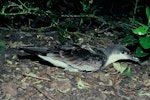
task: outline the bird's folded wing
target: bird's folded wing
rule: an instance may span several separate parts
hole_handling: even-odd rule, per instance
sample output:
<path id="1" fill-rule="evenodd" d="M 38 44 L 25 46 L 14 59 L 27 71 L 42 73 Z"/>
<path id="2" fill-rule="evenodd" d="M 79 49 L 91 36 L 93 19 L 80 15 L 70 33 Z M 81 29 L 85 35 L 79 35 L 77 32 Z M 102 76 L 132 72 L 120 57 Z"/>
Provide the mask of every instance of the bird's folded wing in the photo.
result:
<path id="1" fill-rule="evenodd" d="M 105 58 L 104 54 L 101 52 L 100 51 L 97 55 L 93 50 L 91 53 L 91 50 L 85 49 L 79 46 L 73 45 L 63 45 L 63 46 L 52 48 L 33 47 L 29 48 L 31 47 L 24 48 L 26 47 L 20 48 L 26 52 L 30 53 L 34 53 L 38 55 L 37 56 L 44 60 L 49 62 L 55 66 L 63 68 L 72 72 L 85 71 L 95 71 L 99 69 L 102 65 Z M 45 53 L 45 55 L 42 54 Z"/>

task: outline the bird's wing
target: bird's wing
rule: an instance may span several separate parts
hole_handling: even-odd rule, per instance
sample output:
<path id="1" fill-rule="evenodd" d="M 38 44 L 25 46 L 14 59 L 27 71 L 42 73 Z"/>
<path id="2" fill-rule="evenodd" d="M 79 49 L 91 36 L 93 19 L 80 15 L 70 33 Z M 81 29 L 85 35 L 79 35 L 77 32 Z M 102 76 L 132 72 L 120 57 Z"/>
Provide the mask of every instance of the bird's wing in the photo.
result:
<path id="1" fill-rule="evenodd" d="M 101 67 L 105 60 L 105 56 L 102 51 L 98 50 L 98 52 L 94 50 L 80 47 L 81 46 L 75 45 L 61 45 L 63 46 L 52 47 L 54 48 L 38 47 L 23 47 L 19 49 L 23 50 L 28 53 L 33 53 L 37 55 L 42 59 L 49 62 L 55 66 L 63 68 L 66 70 L 77 72 L 78 71 L 95 71 L 99 69 Z M 44 54 L 46 55 L 43 55 Z"/>

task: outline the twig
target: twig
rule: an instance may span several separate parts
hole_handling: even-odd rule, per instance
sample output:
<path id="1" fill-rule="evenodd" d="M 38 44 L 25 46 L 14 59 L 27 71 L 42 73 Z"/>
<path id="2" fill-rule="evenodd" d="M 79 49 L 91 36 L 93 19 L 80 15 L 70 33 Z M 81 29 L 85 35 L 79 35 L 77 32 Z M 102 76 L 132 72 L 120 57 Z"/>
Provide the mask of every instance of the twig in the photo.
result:
<path id="1" fill-rule="evenodd" d="M 51 97 L 44 93 L 41 89 L 34 85 L 32 86 L 41 93 L 47 98 L 50 100 L 53 100 Z"/>
<path id="2" fill-rule="evenodd" d="M 51 80 L 47 78 L 40 77 L 33 75 L 24 73 L 23 75 L 30 77 L 35 78 L 42 80 L 44 80 L 50 82 L 51 82 Z"/>

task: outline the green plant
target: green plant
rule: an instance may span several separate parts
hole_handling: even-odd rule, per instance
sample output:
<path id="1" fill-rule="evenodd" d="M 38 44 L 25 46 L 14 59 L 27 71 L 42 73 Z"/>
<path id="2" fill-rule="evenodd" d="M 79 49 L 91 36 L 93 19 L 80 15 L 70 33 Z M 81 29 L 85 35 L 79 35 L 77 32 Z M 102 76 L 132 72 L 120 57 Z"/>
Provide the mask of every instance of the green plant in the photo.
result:
<path id="1" fill-rule="evenodd" d="M 58 30 L 59 35 L 59 39 L 61 43 L 65 43 L 69 41 L 76 42 L 78 42 L 78 37 L 79 39 L 78 33 L 86 33 L 84 32 L 90 29 L 93 29 L 93 22 L 95 25 L 95 22 L 99 25 L 104 22 L 103 18 L 98 16 L 96 16 L 97 11 L 98 11 L 97 6 L 93 4 L 93 0 L 88 0 L 90 1 L 84 0 L 80 1 L 76 1 L 70 0 L 72 1 L 67 0 L 63 0 L 59 1 L 55 0 L 48 0 L 47 2 L 43 1 L 36 2 L 34 1 L 26 0 L 28 1 L 21 0 L 17 0 L 15 1 L 11 0 L 7 2 L 4 2 L 3 6 L 1 8 L 0 12 L 0 16 L 4 17 L 4 19 L 8 19 L 10 21 L 11 25 L 6 25 L 12 28 L 22 28 L 21 26 L 31 27 L 33 29 L 39 31 L 43 31 L 50 28 Z M 75 5 L 79 5 L 80 6 L 75 6 Z M 63 3 L 64 5 L 61 4 Z"/>
<path id="2" fill-rule="evenodd" d="M 2 65 L 4 61 L 5 57 L 5 50 L 6 44 L 4 40 L 3 41 L 1 37 L 2 37 L 0 34 L 0 65 Z"/>
<path id="3" fill-rule="evenodd" d="M 118 71 L 120 74 L 120 75 L 128 77 L 131 77 L 132 75 L 132 73 L 130 67 L 128 67 L 127 63 L 116 63 L 118 62 L 114 63 L 113 64 L 114 69 Z"/>
<path id="4" fill-rule="evenodd" d="M 63 22 L 58 23 L 56 26 L 58 30 L 60 35 L 59 40 L 61 43 L 65 43 L 69 41 L 70 43 L 70 41 L 74 43 L 77 43 L 79 38 L 79 34 L 82 32 L 84 32 L 91 28 L 92 24 L 92 21 L 95 20 L 99 23 L 105 21 L 100 17 L 95 15 L 98 10 L 95 8 L 98 8 L 94 5 L 92 5 L 92 0 L 91 1 L 83 0 L 84 1 L 80 1 L 80 3 L 82 7 L 82 8 L 79 14 L 77 15 L 72 14 L 68 15 L 61 15 L 62 18 L 66 18 L 64 22 L 64 19 Z M 86 36 L 88 35 L 83 34 Z M 72 31 L 73 30 L 75 31 Z"/>
<path id="5" fill-rule="evenodd" d="M 131 21 L 134 22 L 135 20 L 135 16 L 137 11 L 139 0 L 136 0 L 134 9 L 133 16 Z"/>
<path id="6" fill-rule="evenodd" d="M 150 50 L 150 30 L 149 32 L 150 28 L 150 8 L 148 7 L 146 7 L 146 13 L 148 21 L 148 24 L 146 25 L 142 23 L 138 22 L 138 23 L 140 26 L 134 29 L 132 29 L 132 32 L 137 35 L 139 36 L 139 41 L 140 45 L 136 48 L 136 55 L 139 57 L 144 57 L 150 54 L 149 53 L 148 51 Z"/>

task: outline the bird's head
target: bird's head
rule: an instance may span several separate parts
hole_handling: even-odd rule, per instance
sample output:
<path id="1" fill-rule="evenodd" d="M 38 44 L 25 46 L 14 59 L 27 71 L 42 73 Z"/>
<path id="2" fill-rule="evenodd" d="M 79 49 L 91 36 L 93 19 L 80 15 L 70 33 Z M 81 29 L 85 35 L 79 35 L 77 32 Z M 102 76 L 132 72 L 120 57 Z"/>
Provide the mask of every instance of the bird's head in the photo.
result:
<path id="1" fill-rule="evenodd" d="M 111 47 L 106 48 L 104 52 L 107 57 L 107 59 L 104 65 L 105 66 L 106 66 L 119 60 L 129 60 L 139 63 L 140 62 L 138 58 L 132 55 L 131 56 L 130 50 L 125 47 L 121 45 L 112 45 L 114 46 L 109 46 Z"/>

